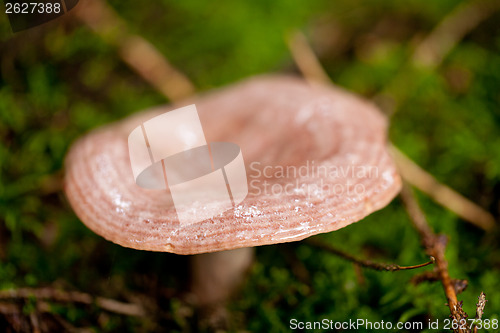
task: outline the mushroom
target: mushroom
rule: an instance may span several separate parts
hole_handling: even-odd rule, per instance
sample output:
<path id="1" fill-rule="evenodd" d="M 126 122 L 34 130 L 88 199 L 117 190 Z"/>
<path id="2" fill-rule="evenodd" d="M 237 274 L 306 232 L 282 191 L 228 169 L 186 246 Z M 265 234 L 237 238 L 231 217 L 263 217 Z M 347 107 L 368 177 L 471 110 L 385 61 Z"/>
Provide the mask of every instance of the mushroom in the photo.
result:
<path id="1" fill-rule="evenodd" d="M 76 214 L 94 232 L 117 244 L 134 249 L 193 255 L 193 290 L 201 304 L 212 304 L 223 301 L 238 283 L 251 262 L 252 247 L 301 240 L 310 236 L 339 229 L 357 221 L 388 204 L 400 190 L 401 181 L 387 149 L 386 140 L 387 120 L 373 105 L 339 88 L 307 83 L 301 79 L 288 76 L 259 76 L 187 101 L 182 104 L 158 107 L 94 131 L 77 141 L 70 150 L 66 160 L 65 192 Z M 207 140 L 211 142 L 224 141 L 235 143 L 241 147 L 246 167 L 249 194 L 244 201 L 223 213 L 198 223 L 179 225 L 169 191 L 153 191 L 137 186 L 131 171 L 127 139 L 130 132 L 144 121 L 170 110 L 194 103 L 197 107 Z"/>

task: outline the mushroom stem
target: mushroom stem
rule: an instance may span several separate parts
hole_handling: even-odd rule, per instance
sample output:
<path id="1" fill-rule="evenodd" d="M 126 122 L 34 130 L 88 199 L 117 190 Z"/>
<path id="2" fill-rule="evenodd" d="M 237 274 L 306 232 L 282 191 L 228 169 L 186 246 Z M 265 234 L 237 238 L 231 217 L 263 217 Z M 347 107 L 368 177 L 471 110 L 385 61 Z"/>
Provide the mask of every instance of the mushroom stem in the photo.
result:
<path id="1" fill-rule="evenodd" d="M 197 302 L 200 307 L 204 307 L 224 303 L 241 283 L 253 260 L 254 254 L 254 248 L 250 247 L 225 251 L 202 254 L 192 256 L 191 261 L 191 270 L 192 274 L 191 289 L 196 297 Z"/>

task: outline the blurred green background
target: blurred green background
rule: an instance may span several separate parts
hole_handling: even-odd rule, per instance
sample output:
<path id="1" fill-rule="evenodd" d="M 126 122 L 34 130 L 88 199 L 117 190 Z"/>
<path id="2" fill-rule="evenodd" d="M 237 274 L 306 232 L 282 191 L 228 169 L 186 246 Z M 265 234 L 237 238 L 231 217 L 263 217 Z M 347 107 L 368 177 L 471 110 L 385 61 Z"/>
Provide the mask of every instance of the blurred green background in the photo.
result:
<path id="1" fill-rule="evenodd" d="M 447 0 L 433 1 L 318 0 L 304 1 L 279 0 L 228 1 L 213 2 L 198 0 L 141 2 L 116 0 L 108 2 L 127 23 L 130 30 L 150 41 L 202 91 L 230 83 L 251 75 L 271 72 L 298 73 L 286 43 L 287 36 L 296 29 L 303 31 L 334 82 L 363 96 L 371 98 L 393 113 L 389 136 L 398 147 L 438 179 L 498 216 L 500 191 L 500 12 L 492 12 L 464 36 L 436 67 L 415 66 L 410 61 L 416 45 L 463 2 Z M 147 305 L 153 315 L 144 319 L 103 312 L 97 307 L 54 303 L 40 319 L 50 321 L 56 316 L 71 325 L 101 332 L 173 332 L 204 331 L 197 324 L 198 314 L 182 296 L 186 265 L 182 257 L 121 248 L 90 232 L 73 213 L 61 190 L 64 157 L 72 141 L 91 129 L 167 100 L 122 62 L 115 49 L 70 15 L 38 27 L 13 34 L 5 14 L 0 14 L 0 289 L 50 286 L 128 301 L 138 300 Z M 256 261 L 243 288 L 229 304 L 230 331 L 287 332 L 291 318 L 309 322 L 326 318 L 336 321 L 363 318 L 373 321 L 423 321 L 449 318 L 446 300 L 440 283 L 410 284 L 411 277 L 425 269 L 390 273 L 363 270 L 361 279 L 351 263 L 302 243 L 257 248 Z M 485 318 L 500 319 L 500 250 L 497 232 L 485 233 L 420 194 L 419 198 L 433 228 L 451 237 L 446 253 L 452 277 L 469 280 L 469 288 L 459 296 L 468 314 L 474 316 L 477 297 L 482 290 L 488 297 Z M 386 208 L 345 229 L 318 237 L 358 256 L 407 266 L 428 260 L 398 198 Z M 13 318 L 0 314 L 0 330 L 12 329 Z M 35 308 L 33 299 L 20 304 L 26 318 Z M 306 276 L 298 277 L 291 268 L 298 263 L 307 270 Z"/>

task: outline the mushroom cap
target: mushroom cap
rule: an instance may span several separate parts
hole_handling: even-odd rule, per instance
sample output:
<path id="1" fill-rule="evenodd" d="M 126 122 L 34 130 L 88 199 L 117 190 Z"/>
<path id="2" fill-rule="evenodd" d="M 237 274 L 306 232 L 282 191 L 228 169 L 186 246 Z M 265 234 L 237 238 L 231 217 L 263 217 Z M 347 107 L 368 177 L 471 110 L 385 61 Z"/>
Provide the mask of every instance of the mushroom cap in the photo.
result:
<path id="1" fill-rule="evenodd" d="M 337 230 L 361 219 L 388 204 L 400 190 L 401 181 L 387 148 L 386 136 L 387 120 L 373 105 L 339 88 L 307 83 L 302 79 L 286 76 L 258 76 L 176 105 L 163 106 L 140 113 L 87 134 L 73 145 L 66 159 L 65 191 L 71 205 L 80 219 L 94 232 L 115 243 L 135 249 L 186 254 L 195 254 L 300 240 L 316 234 Z M 183 225 L 179 223 L 169 190 L 148 190 L 136 185 L 131 169 L 127 139 L 130 132 L 144 121 L 170 110 L 196 103 L 200 119 L 208 142 L 225 141 L 239 144 L 243 153 L 250 193 L 242 203 L 223 213 L 195 224 Z"/>

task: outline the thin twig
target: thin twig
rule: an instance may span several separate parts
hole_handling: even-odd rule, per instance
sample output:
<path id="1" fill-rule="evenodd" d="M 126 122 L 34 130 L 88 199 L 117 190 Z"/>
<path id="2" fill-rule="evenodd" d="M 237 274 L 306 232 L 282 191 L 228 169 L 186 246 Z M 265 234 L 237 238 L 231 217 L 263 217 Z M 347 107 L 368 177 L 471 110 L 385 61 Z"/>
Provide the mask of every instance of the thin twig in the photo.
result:
<path id="1" fill-rule="evenodd" d="M 410 270 L 419 268 L 427 266 L 433 264 L 435 261 L 431 255 L 430 261 L 421 264 L 409 266 L 402 266 L 395 264 L 378 263 L 367 260 L 357 258 L 347 253 L 328 244 L 312 239 L 306 241 L 307 243 L 325 251 L 336 255 L 342 258 L 352 262 L 361 266 L 367 268 L 380 271 L 391 271 L 391 272 L 403 270 Z"/>
<path id="2" fill-rule="evenodd" d="M 94 304 L 104 310 L 115 313 L 130 316 L 145 316 L 145 310 L 141 305 L 121 302 L 116 300 L 102 297 L 95 297 L 89 294 L 75 291 L 65 291 L 48 288 L 20 288 L 16 289 L 0 291 L 0 300 L 5 300 L 28 299 L 33 297 L 37 300 L 45 300 L 66 303 L 77 303 L 86 305 L 90 305 Z"/>
<path id="3" fill-rule="evenodd" d="M 306 79 L 315 82 L 330 83 L 331 81 L 328 75 L 324 70 L 315 53 L 309 45 L 305 36 L 301 31 L 296 31 L 287 38 L 287 43 L 289 48 L 292 52 L 295 62 Z"/>
<path id="4" fill-rule="evenodd" d="M 447 208 L 465 220 L 487 231 L 492 230 L 495 226 L 495 221 L 493 216 L 481 207 L 463 196 L 446 185 L 439 182 L 430 174 L 401 152 L 393 145 L 391 145 L 394 159 L 400 170 L 401 176 L 409 183 L 425 193 L 441 205 Z M 322 67 L 318 60 L 313 61 L 309 58 L 314 56 L 314 52 L 302 34 L 298 34 L 293 38 L 293 42 L 289 43 L 292 56 L 303 74 L 308 76 L 308 80 L 327 84 L 331 84 L 331 79 L 325 80 L 328 76 Z"/>
<path id="5" fill-rule="evenodd" d="M 467 321 L 467 315 L 462 308 L 462 303 L 458 301 L 456 294 L 455 285 L 449 275 L 448 268 L 448 264 L 445 257 L 445 249 L 447 241 L 445 235 L 436 235 L 431 229 L 423 212 L 419 206 L 410 187 L 404 183 L 401 195 L 402 199 L 411 221 L 420 235 L 424 247 L 428 255 L 433 256 L 436 262 L 435 270 L 437 275 L 443 286 L 452 318 L 459 323 L 464 320 Z M 459 327 L 454 332 L 466 333 L 470 330 Z"/>
<path id="6" fill-rule="evenodd" d="M 332 80 L 326 72 L 317 57 L 314 51 L 302 32 L 298 31 L 289 37 L 288 44 L 291 54 L 297 66 L 300 70 L 303 76 L 308 80 L 312 82 L 317 82 L 325 84 L 331 84 Z"/>
<path id="7" fill-rule="evenodd" d="M 399 150 L 398 148 L 391 144 L 390 148 L 401 175 L 407 182 L 425 193 L 435 201 L 453 212 L 465 220 L 470 222 L 486 231 L 492 230 L 495 226 L 495 221 L 493 216 L 488 212 L 478 205 L 469 200 L 447 186 L 437 181 L 432 175 L 428 173 L 419 166 Z"/>
<path id="8" fill-rule="evenodd" d="M 422 65 L 433 68 L 438 67 L 447 55 L 451 52 L 467 33 L 471 31 L 500 8 L 500 2 L 491 0 L 472 0 L 474 1 L 464 2 L 459 5 L 441 20 L 441 21 L 416 48 L 411 60 L 414 64 Z"/>
<path id="9" fill-rule="evenodd" d="M 125 62 L 150 84 L 171 101 L 176 101 L 192 95 L 195 90 L 193 85 L 187 77 L 170 64 L 164 56 L 149 42 L 140 36 L 128 33 L 126 24 L 107 3 L 101 0 L 87 0 L 79 3 L 78 7 L 74 9 L 74 14 L 104 40 L 117 48 L 120 55 Z"/>

